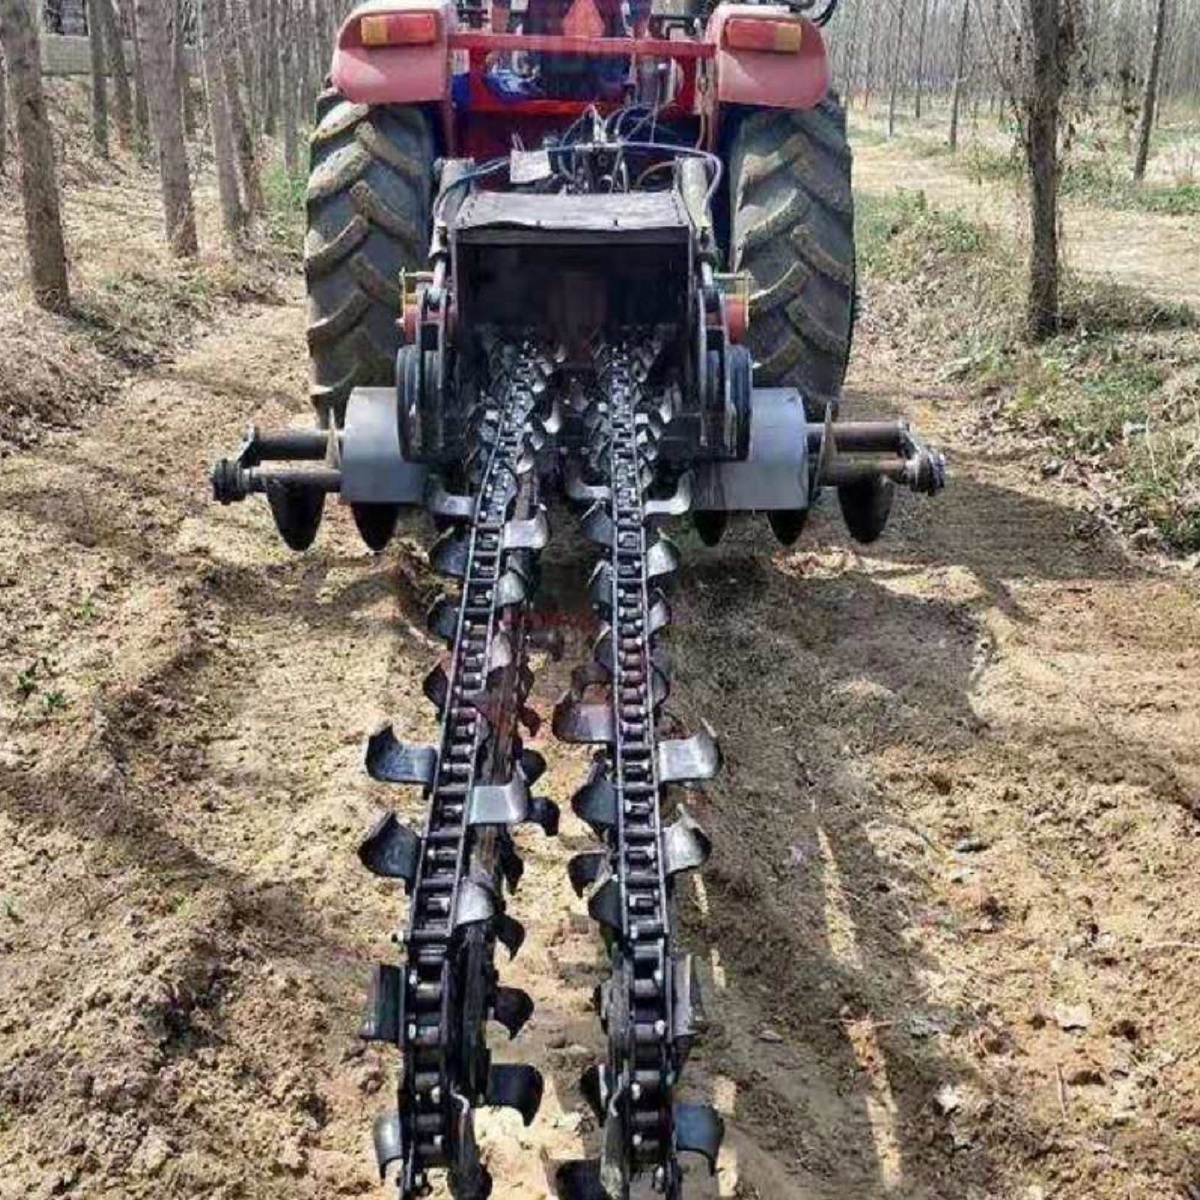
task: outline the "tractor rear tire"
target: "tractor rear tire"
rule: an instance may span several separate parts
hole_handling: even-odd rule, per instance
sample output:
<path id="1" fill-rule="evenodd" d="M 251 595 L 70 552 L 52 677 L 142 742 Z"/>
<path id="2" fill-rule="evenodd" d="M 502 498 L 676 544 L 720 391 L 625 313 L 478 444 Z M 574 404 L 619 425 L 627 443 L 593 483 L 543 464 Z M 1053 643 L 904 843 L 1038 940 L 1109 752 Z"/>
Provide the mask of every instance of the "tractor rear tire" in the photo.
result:
<path id="1" fill-rule="evenodd" d="M 730 154 L 731 266 L 751 276 L 750 322 L 746 338 L 756 363 L 755 384 L 797 387 L 804 396 L 809 420 L 822 420 L 827 403 L 837 406 L 849 357 L 855 314 L 856 268 L 851 180 L 851 154 L 847 139 L 845 111 L 832 93 L 814 109 L 801 111 L 763 109 L 746 116 L 735 135 Z"/>
<path id="2" fill-rule="evenodd" d="M 311 365 L 311 399 L 323 424 L 342 423 L 349 394 L 355 386 L 393 384 L 401 314 L 400 271 L 423 267 L 428 251 L 434 143 L 425 115 L 415 107 L 358 105 L 325 92 L 318 102 L 319 123 L 312 136 L 307 202 L 305 261 L 309 316 L 308 337 Z"/>

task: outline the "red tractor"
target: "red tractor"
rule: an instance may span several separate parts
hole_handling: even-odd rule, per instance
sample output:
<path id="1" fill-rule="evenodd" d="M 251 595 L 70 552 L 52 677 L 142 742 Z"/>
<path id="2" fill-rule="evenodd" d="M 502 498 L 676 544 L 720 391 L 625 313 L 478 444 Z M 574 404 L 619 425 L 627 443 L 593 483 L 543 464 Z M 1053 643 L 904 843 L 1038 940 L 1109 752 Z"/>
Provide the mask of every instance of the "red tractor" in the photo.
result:
<path id="1" fill-rule="evenodd" d="M 570 803 L 597 841 L 567 864 L 568 877 L 597 921 L 611 961 L 596 997 L 608 1051 L 579 1084 L 601 1127 L 595 1158 L 561 1165 L 557 1185 L 563 1200 L 626 1200 L 637 1181 L 671 1199 L 682 1195 L 681 1153 L 697 1152 L 715 1167 L 723 1126 L 713 1108 L 677 1100 L 677 1081 L 702 1020 L 692 959 L 677 942 L 674 882 L 708 858 L 710 841 L 676 795 L 715 774 L 721 760 L 711 732 L 663 737 L 660 716 L 670 687 L 660 642 L 671 615 L 662 585 L 678 566 L 678 550 L 659 526 L 688 512 L 706 543 L 718 540 L 732 512 L 765 512 L 778 539 L 793 542 L 823 488 L 835 487 L 851 535 L 868 542 L 883 532 L 897 484 L 931 494 L 943 485 L 944 463 L 899 422 L 836 420 L 854 320 L 855 272 L 849 149 L 820 31 L 836 0 L 811 20 L 805 5 L 719 4 L 703 11 L 657 12 L 643 0 L 525 0 L 525 7 L 446 0 L 369 0 L 343 24 L 313 138 L 306 253 L 316 429 L 249 434 L 236 457 L 216 464 L 212 485 L 222 503 L 265 493 L 287 544 L 304 550 L 315 537 L 327 494 L 347 503 L 367 544 L 382 551 L 404 506 L 425 506 L 438 530 L 430 561 L 460 587 L 431 607 L 428 629 L 448 650 L 423 687 L 441 722 L 437 745 L 405 745 L 385 725 L 368 738 L 365 767 L 375 780 L 420 786 L 428 807 L 420 832 L 387 815 L 365 837 L 359 855 L 370 871 L 403 884 L 410 898 L 402 961 L 374 969 L 363 1036 L 397 1045 L 403 1058 L 398 1109 L 375 1124 L 380 1172 L 395 1164 L 403 1198 L 429 1194 L 432 1172 L 444 1172 L 457 1200 L 485 1200 L 493 1187 L 473 1134 L 476 1107 L 503 1104 L 533 1120 L 543 1087 L 534 1067 L 492 1062 L 485 1029 L 493 1019 L 515 1036 L 533 1011 L 530 997 L 499 982 L 496 946 L 515 954 L 524 936 L 506 901 L 522 875 L 516 826 L 557 833 L 558 807 L 532 792 L 546 761 L 530 744 L 542 721 L 530 703 L 533 657 L 557 648 L 535 619 L 540 555 L 549 538 L 548 502 L 565 498 L 599 555 L 587 588 L 597 614 L 595 645 L 551 715 L 557 738 L 594 747 L 593 767 Z"/>
<path id="2" fill-rule="evenodd" d="M 354 385 L 390 383 L 398 344 L 396 282 L 401 273 L 426 267 L 438 161 L 467 157 L 483 162 L 562 139 L 567 146 L 591 137 L 590 111 L 599 113 L 608 138 L 701 149 L 719 158 L 724 173 L 712 195 L 713 263 L 743 277 L 751 298 L 746 344 L 757 362 L 757 383 L 798 387 L 817 417 L 839 394 L 851 342 L 855 269 L 851 164 L 843 109 L 829 90 L 829 64 L 820 30 L 834 4 L 813 20 L 785 5 L 719 4 L 709 14 L 667 15 L 588 0 L 527 0 L 527 8 L 458 9 L 448 0 L 367 3 L 340 30 L 330 89 L 319 104 L 309 194 L 310 229 L 307 250 L 314 403 L 324 412 L 342 413 Z M 626 156 L 627 187 L 670 184 L 670 175 L 645 173 L 659 159 Z"/>

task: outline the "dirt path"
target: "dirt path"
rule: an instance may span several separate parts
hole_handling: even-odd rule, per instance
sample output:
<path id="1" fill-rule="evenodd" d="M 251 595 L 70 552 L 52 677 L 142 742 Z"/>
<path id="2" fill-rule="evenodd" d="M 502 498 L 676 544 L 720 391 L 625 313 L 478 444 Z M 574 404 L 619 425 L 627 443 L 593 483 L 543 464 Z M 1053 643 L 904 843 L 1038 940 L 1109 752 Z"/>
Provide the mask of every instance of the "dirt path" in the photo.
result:
<path id="1" fill-rule="evenodd" d="M 1112 280 L 1141 289 L 1161 299 L 1200 306 L 1200 223 L 1193 217 L 1178 217 L 1094 207 L 1067 202 L 1062 212 L 1066 259 L 1074 270 L 1087 277 Z M 1019 244 L 1027 242 L 1028 210 L 1021 188 L 1014 184 L 975 184 L 945 156 L 923 157 L 907 152 L 901 144 L 855 144 L 855 186 L 862 191 L 882 193 L 898 189 L 925 192 L 931 202 L 943 207 L 962 209 L 967 215 L 1013 234 Z"/>
<path id="2" fill-rule="evenodd" d="M 919 394 L 867 324 L 855 382 L 863 411 L 900 400 L 951 448 L 955 484 L 937 504 L 904 503 L 888 537 L 867 555 L 850 547 L 827 512 L 794 551 L 779 552 L 755 523 L 708 552 L 688 533 L 675 606 L 673 703 L 685 725 L 712 720 L 727 752 L 724 778 L 697 806 L 716 839 L 715 861 L 684 905 L 688 938 L 704 961 L 711 1032 L 689 1079 L 727 1112 L 731 1132 L 717 1181 L 689 1186 L 688 1197 L 1155 1200 L 1195 1195 L 1200 997 L 1194 882 L 1200 875 L 1200 613 L 1195 586 L 1143 569 L 1088 533 L 1066 488 L 1032 483 L 1026 464 L 985 457 L 961 438 L 969 417 L 952 395 Z M 434 593 L 415 524 L 381 562 L 370 558 L 336 511 L 308 556 L 291 556 L 276 543 L 265 510 L 209 506 L 203 468 L 248 419 L 275 424 L 298 413 L 304 396 L 301 310 L 294 304 L 237 310 L 176 364 L 138 382 L 80 433 L 55 435 L 0 470 L 0 1197 L 321 1197 L 377 1194 L 366 1149 L 371 1116 L 385 1105 L 395 1063 L 355 1041 L 367 964 L 386 957 L 403 901 L 357 867 L 354 845 L 384 802 L 416 815 L 412 798 L 384 794 L 360 773 L 361 734 L 384 714 L 409 736 L 433 732 L 418 682 L 437 656 L 422 619 Z M 540 1010 L 512 1053 L 547 1070 L 548 1098 L 532 1130 L 495 1116 L 483 1130 L 500 1200 L 545 1198 L 548 1163 L 593 1145 L 575 1081 L 600 1044 L 590 1006 L 599 942 L 567 885 L 562 863 L 586 838 L 571 820 L 558 846 L 527 838 L 529 873 L 513 905 L 531 939 L 504 979 L 530 989 Z M 539 669 L 536 704 L 547 713 L 588 630 L 581 578 L 587 558 L 560 511 L 544 587 L 578 637 L 564 664 Z M 564 801 L 583 773 L 583 757 L 547 742 L 550 793 Z"/>

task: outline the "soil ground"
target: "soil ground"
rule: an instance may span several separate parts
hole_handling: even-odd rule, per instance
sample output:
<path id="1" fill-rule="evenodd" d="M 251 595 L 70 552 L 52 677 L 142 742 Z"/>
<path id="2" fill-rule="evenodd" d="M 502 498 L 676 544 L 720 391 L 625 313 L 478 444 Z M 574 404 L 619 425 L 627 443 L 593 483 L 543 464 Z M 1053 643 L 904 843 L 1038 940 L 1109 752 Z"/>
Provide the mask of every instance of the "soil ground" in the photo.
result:
<path id="1" fill-rule="evenodd" d="M 1036 463 L 968 437 L 976 413 L 951 389 L 929 389 L 871 323 L 869 302 L 853 371 L 854 412 L 904 411 L 948 449 L 954 482 L 936 503 L 903 500 L 885 538 L 867 551 L 848 543 L 829 504 L 791 551 L 749 521 L 712 551 L 684 532 L 685 565 L 674 590 L 673 706 L 685 727 L 709 719 L 726 751 L 724 775 L 694 806 L 716 840 L 714 861 L 684 902 L 686 940 L 701 959 L 711 1028 L 688 1079 L 726 1112 L 730 1130 L 717 1180 L 689 1183 L 688 1195 L 790 1200 L 1194 1200 L 1200 1193 L 1200 951 L 1194 881 L 1200 876 L 1200 611 L 1196 576 L 1131 557 L 1079 513 L 1077 491 L 1040 477 Z M 0 463 L 0 1198 L 262 1198 L 380 1195 L 367 1152 L 370 1118 L 387 1104 L 395 1062 L 355 1040 L 368 964 L 387 959 L 403 901 L 357 866 L 354 845 L 384 804 L 417 815 L 415 799 L 373 786 L 361 771 L 362 734 L 385 715 L 403 736 L 433 732 L 418 681 L 437 657 L 422 615 L 438 589 L 423 560 L 427 530 L 415 521 L 379 560 L 364 551 L 344 513 L 332 509 L 314 550 L 296 557 L 279 545 L 264 507 L 209 505 L 205 464 L 234 445 L 242 424 L 304 420 L 303 312 L 295 279 L 277 303 L 231 306 L 172 361 L 129 377 L 113 401 Z M 549 1164 L 595 1146 L 575 1081 L 601 1047 L 589 995 L 599 976 L 598 937 L 568 885 L 563 863 L 587 839 L 571 819 L 557 844 L 526 838 L 528 875 L 512 905 L 530 940 L 502 977 L 533 992 L 539 1012 L 509 1053 L 547 1072 L 547 1100 L 530 1131 L 501 1114 L 482 1123 L 498 1200 L 547 1197 Z M 543 592 L 572 636 L 563 664 L 540 664 L 534 703 L 547 714 L 590 628 L 581 583 L 589 558 L 558 511 Z M 550 794 L 564 802 L 583 774 L 583 757 L 543 738 Z"/>

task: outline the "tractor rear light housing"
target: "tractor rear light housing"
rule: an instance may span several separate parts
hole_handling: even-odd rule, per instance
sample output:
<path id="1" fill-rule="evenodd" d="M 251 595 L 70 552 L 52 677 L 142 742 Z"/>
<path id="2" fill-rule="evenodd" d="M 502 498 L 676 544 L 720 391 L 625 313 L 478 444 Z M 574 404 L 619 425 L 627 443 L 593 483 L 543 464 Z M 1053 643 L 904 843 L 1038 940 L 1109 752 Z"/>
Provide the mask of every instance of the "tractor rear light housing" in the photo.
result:
<path id="1" fill-rule="evenodd" d="M 769 20 L 754 18 L 732 18 L 724 25 L 724 40 L 729 49 L 778 53 L 800 53 L 804 39 L 804 26 L 801 22 Z"/>
<path id="2" fill-rule="evenodd" d="M 369 49 L 403 46 L 427 45 L 436 42 L 438 37 L 438 20 L 435 12 L 368 13 L 347 28 L 342 45 L 348 47 L 357 44 Z"/>

